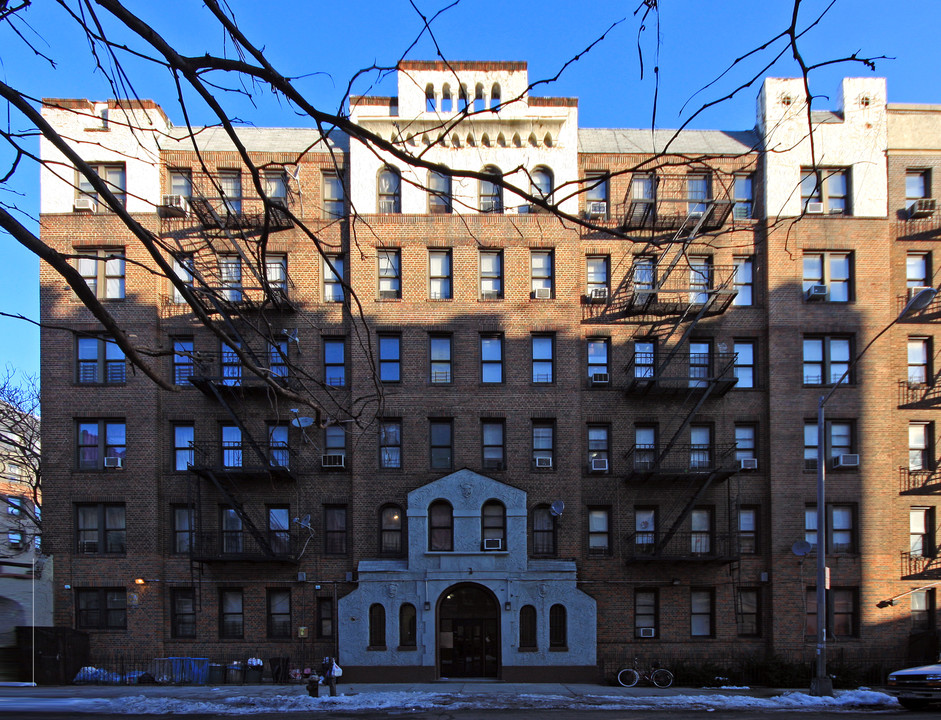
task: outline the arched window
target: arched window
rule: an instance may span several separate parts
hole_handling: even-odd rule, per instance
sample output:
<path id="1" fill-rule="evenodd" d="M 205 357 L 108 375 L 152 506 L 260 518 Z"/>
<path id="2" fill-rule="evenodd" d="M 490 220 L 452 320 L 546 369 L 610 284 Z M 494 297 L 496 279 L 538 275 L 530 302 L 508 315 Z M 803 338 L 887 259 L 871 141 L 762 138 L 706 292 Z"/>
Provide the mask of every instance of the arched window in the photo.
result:
<path id="1" fill-rule="evenodd" d="M 520 609 L 519 624 L 519 649 L 537 649 L 537 616 L 535 607 L 531 605 L 525 605 Z"/>
<path id="2" fill-rule="evenodd" d="M 428 511 L 429 541 L 429 551 L 442 551 L 449 552 L 453 550 L 453 518 L 452 507 L 447 501 L 437 500 L 430 505 Z"/>
<path id="3" fill-rule="evenodd" d="M 451 90 L 449 85 L 445 84 L 442 89 L 441 108 L 441 112 L 446 113 L 452 112 L 452 107 L 453 107 Z"/>
<path id="4" fill-rule="evenodd" d="M 484 88 L 482 84 L 478 83 L 475 90 L 474 111 L 476 112 L 480 112 L 486 109 L 484 94 Z"/>
<path id="5" fill-rule="evenodd" d="M 406 602 L 400 607 L 399 616 L 399 647 L 415 647 L 417 642 L 417 616 L 415 606 Z"/>
<path id="6" fill-rule="evenodd" d="M 556 552 L 556 519 L 552 514 L 549 505 L 540 505 L 533 510 L 532 529 L 532 554 L 540 556 L 554 556 Z"/>
<path id="7" fill-rule="evenodd" d="M 489 180 L 484 179 L 479 181 L 479 212 L 499 213 L 503 213 L 503 202 L 502 187 Z M 488 166 L 484 168 L 483 172 L 498 178 L 501 174 L 499 169 L 493 166 Z"/>
<path id="8" fill-rule="evenodd" d="M 401 213 L 401 190 L 400 175 L 396 169 L 389 167 L 385 167 L 380 172 L 378 178 L 378 202 L 379 212 L 385 214 Z"/>
<path id="9" fill-rule="evenodd" d="M 369 647 L 373 649 L 385 648 L 386 644 L 386 627 L 385 610 L 383 605 L 377 603 L 370 606 L 369 613 Z"/>
<path id="10" fill-rule="evenodd" d="M 495 110 L 500 106 L 501 93 L 499 84 L 495 83 L 492 87 L 490 101 L 490 109 Z"/>
<path id="11" fill-rule="evenodd" d="M 482 526 L 481 534 L 483 543 L 483 550 L 506 550 L 506 514 L 505 507 L 500 501 L 490 500 L 483 505 L 481 514 Z"/>
<path id="12" fill-rule="evenodd" d="M 506 140 L 505 136 L 502 132 L 498 134 L 497 141 L 497 145 L 500 147 L 506 147 Z"/>
<path id="13" fill-rule="evenodd" d="M 466 87 L 462 84 L 459 89 L 458 106 L 458 110 L 462 112 L 466 111 L 468 104 L 468 98 L 467 91 Z"/>
<path id="14" fill-rule="evenodd" d="M 518 148 L 522 146 L 522 142 L 519 133 L 515 133 L 513 136 L 512 141 L 513 146 Z"/>
<path id="15" fill-rule="evenodd" d="M 403 554 L 403 513 L 400 507 L 396 505 L 390 505 L 383 508 L 380 512 L 380 554 L 384 556 L 399 556 Z"/>
<path id="16" fill-rule="evenodd" d="M 535 197 L 548 200 L 553 192 L 553 177 L 552 173 L 548 168 L 542 167 L 536 167 L 531 174 L 531 194 Z"/>
<path id="17" fill-rule="evenodd" d="M 550 148 L 553 146 L 553 141 L 552 137 L 550 133 L 546 133 L 544 137 L 543 144 L 544 142 L 545 147 Z"/>
<path id="18" fill-rule="evenodd" d="M 555 604 L 550 608 L 549 619 L 550 648 L 562 648 L 567 647 L 567 619 L 566 608 L 560 604 Z"/>
<path id="19" fill-rule="evenodd" d="M 428 178 L 428 204 L 430 214 L 447 214 L 451 212 L 451 179 L 449 176 L 430 170 Z"/>
<path id="20" fill-rule="evenodd" d="M 426 87 L 425 93 L 426 99 L 426 112 L 434 112 L 436 109 L 436 104 L 435 93 L 433 85 L 430 82 Z"/>
<path id="21" fill-rule="evenodd" d="M 481 141 L 481 146 L 484 147 L 490 147 L 491 145 L 490 139 L 488 134 L 484 133 L 482 136 Z"/>

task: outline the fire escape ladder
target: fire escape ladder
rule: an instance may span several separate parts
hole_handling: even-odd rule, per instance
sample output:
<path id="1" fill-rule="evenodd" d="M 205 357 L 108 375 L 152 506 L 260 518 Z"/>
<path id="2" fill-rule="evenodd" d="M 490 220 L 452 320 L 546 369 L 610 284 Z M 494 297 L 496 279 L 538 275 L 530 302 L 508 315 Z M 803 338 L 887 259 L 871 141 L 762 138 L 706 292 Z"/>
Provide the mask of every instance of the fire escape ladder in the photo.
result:
<path id="1" fill-rule="evenodd" d="M 717 471 L 713 471 L 704 479 L 700 487 L 691 497 L 681 512 L 670 527 L 659 539 L 653 551 L 653 556 L 658 556 L 667 545 L 682 525 L 692 512 L 696 505 L 711 485 L 718 473 Z"/>
<path id="2" fill-rule="evenodd" d="M 250 446 L 260 461 L 261 468 L 269 465 L 269 459 L 261 446 L 256 442 L 254 438 L 247 429 L 241 419 L 221 392 L 215 382 L 204 383 L 211 391 L 218 403 L 223 407 L 239 429 L 241 434 L 242 441 Z"/>
<path id="3" fill-rule="evenodd" d="M 201 490 L 201 481 L 197 475 L 191 474 L 187 490 L 187 506 L 192 512 L 189 543 L 189 563 L 190 585 L 195 591 L 194 603 L 197 609 L 202 609 L 201 598 L 201 582 L 197 582 L 197 577 L 202 578 L 202 565 L 194 560 L 197 538 L 202 537 Z"/>
<path id="4" fill-rule="evenodd" d="M 243 506 L 225 486 L 211 469 L 207 469 L 202 472 L 213 484 L 223 497 L 228 505 L 233 509 L 242 522 L 242 528 L 248 532 L 256 542 L 265 555 L 274 558 L 275 554 L 269 543 L 267 538 L 257 527 L 245 511 Z"/>
<path id="5" fill-rule="evenodd" d="M 677 443 L 682 433 L 690 424 L 693 418 L 712 393 L 716 384 L 713 380 L 700 395 L 695 405 L 686 415 L 683 420 L 661 452 L 657 461 L 657 465 L 662 464 L 669 455 L 672 449 Z"/>

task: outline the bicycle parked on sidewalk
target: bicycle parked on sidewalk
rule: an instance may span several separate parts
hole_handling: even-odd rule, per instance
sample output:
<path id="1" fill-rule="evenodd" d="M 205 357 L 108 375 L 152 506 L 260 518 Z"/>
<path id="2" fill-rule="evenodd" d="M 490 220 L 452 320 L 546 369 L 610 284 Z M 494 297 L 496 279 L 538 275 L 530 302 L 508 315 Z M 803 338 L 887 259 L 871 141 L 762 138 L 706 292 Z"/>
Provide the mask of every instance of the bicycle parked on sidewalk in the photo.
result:
<path id="1" fill-rule="evenodd" d="M 617 677 L 618 683 L 624 687 L 635 687 L 641 679 L 650 683 L 659 688 L 668 688 L 674 683 L 674 674 L 667 669 L 655 666 L 650 668 L 642 668 L 638 667 L 638 659 L 635 658 L 632 667 L 623 668 L 618 672 Z"/>

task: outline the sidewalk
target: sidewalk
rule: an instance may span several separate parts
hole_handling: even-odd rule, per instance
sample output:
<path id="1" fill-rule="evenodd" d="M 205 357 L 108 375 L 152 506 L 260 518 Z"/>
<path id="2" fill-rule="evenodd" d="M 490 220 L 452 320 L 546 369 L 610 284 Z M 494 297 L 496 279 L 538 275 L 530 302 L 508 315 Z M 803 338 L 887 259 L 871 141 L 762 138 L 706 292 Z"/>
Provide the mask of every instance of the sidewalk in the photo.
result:
<path id="1" fill-rule="evenodd" d="M 528 709 L 762 709 L 855 708 L 892 709 L 897 701 L 882 693 L 867 690 L 841 691 L 833 698 L 812 698 L 803 690 L 786 690 L 767 688 L 671 688 L 662 690 L 651 686 L 629 688 L 594 684 L 526 683 L 443 681 L 432 683 L 398 684 L 356 683 L 337 685 L 338 697 L 329 697 L 329 688 L 321 685 L 319 698 L 310 698 L 304 685 L 141 686 L 0 686 L 0 717 L 42 711 L 106 714 L 192 712 L 228 714 L 248 714 L 262 712 L 300 712 L 326 708 L 333 712 L 373 710 L 418 710 L 427 708 Z"/>

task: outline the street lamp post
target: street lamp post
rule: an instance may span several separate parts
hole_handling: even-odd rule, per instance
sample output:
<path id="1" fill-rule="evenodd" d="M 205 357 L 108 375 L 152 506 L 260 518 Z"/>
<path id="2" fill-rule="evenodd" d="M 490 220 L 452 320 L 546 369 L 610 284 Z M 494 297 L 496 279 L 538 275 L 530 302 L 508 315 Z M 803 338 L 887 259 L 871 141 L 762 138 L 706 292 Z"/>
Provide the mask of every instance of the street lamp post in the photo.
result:
<path id="1" fill-rule="evenodd" d="M 826 673 L 826 629 L 827 623 L 826 590 L 827 580 L 826 551 L 827 535 L 825 497 L 825 419 L 824 406 L 848 376 L 851 370 L 875 342 L 894 325 L 911 313 L 923 310 L 932 302 L 938 290 L 928 286 L 911 297 L 897 317 L 877 334 L 853 359 L 843 374 L 827 394 L 820 397 L 818 405 L 817 422 L 817 562 L 816 585 L 817 632 L 816 645 L 816 671 L 811 683 L 811 696 L 833 696 L 832 680 Z"/>

